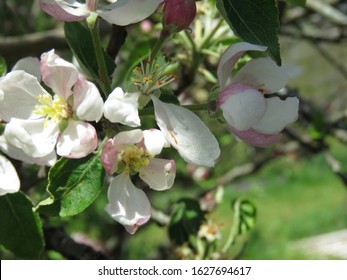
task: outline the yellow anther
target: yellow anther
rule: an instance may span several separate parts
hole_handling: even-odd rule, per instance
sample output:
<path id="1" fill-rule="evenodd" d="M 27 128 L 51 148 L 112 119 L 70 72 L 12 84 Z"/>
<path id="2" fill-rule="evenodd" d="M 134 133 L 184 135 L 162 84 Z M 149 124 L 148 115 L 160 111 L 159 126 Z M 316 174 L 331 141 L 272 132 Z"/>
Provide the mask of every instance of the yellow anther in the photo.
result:
<path id="1" fill-rule="evenodd" d="M 121 156 L 122 160 L 126 166 L 126 169 L 131 169 L 135 171 L 136 172 L 138 172 L 143 168 L 148 166 L 152 157 L 144 148 L 140 148 L 135 145 L 129 145 L 123 152 Z"/>

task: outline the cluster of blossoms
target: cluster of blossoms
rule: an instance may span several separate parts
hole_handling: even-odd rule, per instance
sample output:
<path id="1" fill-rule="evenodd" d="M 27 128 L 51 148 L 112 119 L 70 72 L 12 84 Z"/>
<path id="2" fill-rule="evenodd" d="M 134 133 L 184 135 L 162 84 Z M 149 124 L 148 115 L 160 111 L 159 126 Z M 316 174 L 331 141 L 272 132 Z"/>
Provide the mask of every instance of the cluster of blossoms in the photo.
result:
<path id="1" fill-rule="evenodd" d="M 101 163 L 109 175 L 118 174 L 110 181 L 106 210 L 109 215 L 124 226 L 129 233 L 135 233 L 139 226 L 147 222 L 151 215 L 151 206 L 145 192 L 133 184 L 131 176 L 137 174 L 152 190 L 163 191 L 172 187 L 176 173 L 176 166 L 174 160 L 155 158 L 166 147 L 173 147 L 186 162 L 196 166 L 213 167 L 220 154 L 219 144 L 216 138 L 198 116 L 186 108 L 161 101 L 157 93 L 160 88 L 173 80 L 172 76 L 165 75 L 164 69 L 150 61 L 135 69 L 136 75 L 133 82 L 139 91 L 126 93 L 122 88 L 118 87 L 108 94 L 108 98 L 103 100 L 97 87 L 82 75 L 73 64 L 61 58 L 52 50 L 41 55 L 40 61 L 34 58 L 23 59 L 6 75 L 0 79 L 0 118 L 5 124 L 4 134 L 0 136 L 0 150 L 10 157 L 27 163 L 52 166 L 58 157 L 81 158 L 92 153 L 98 146 L 98 134 L 91 122 L 99 122 L 104 117 L 105 121 L 129 126 L 133 128 L 142 126 L 139 115 L 139 99 L 144 97 L 152 101 L 156 123 L 159 128 L 146 130 L 136 129 L 120 132 L 101 147 Z M 273 144 L 279 140 L 281 130 L 297 118 L 298 104 L 297 98 L 289 98 L 285 100 L 267 95 L 280 90 L 289 78 L 284 68 L 278 67 L 270 58 L 259 58 L 248 62 L 233 76 L 231 75 L 236 61 L 248 50 L 265 51 L 264 47 L 241 42 L 230 47 L 222 56 L 218 68 L 219 85 L 221 92 L 217 103 L 234 134 L 241 139 L 252 144 L 265 147 Z M 75 21 L 84 19 L 93 13 L 116 25 L 126 25 L 139 21 L 150 15 L 162 1 L 158 0 L 117 0 L 105 6 L 98 6 L 96 1 L 86 1 L 85 5 L 77 1 L 40 0 L 41 7 L 48 13 L 62 20 Z M 0 155 L 0 180 L 5 183 L 0 186 L 0 195 L 19 191 L 19 180 L 14 168 L 6 158 Z M 190 20 L 179 26 L 177 18 L 167 11 L 178 7 L 171 1 L 166 1 L 164 10 L 167 15 L 164 20 L 167 26 L 176 25 L 177 31 L 186 28 L 195 16 L 196 10 L 194 1 L 177 1 L 180 9 L 189 8 L 185 16 Z"/>

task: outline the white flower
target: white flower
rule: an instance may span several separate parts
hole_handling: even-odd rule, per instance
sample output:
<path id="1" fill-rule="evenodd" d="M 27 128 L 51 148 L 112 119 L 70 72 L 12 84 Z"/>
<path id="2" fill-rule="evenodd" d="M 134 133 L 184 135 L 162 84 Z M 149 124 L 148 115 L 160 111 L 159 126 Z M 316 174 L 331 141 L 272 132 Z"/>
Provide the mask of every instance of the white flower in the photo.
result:
<path id="1" fill-rule="evenodd" d="M 11 162 L 7 159 L 4 156 L 0 155 L 0 183 L 1 181 L 0 188 L 0 196 L 5 195 L 9 193 L 14 193 L 19 191 L 20 186 L 20 182 L 16 171 Z"/>
<path id="2" fill-rule="evenodd" d="M 174 182 L 176 171 L 175 161 L 171 160 L 154 158 L 155 155 L 159 154 L 164 146 L 167 146 L 165 139 L 159 130 L 152 129 L 144 131 L 137 129 L 118 133 L 113 139 L 109 139 L 103 148 L 101 157 L 101 161 L 106 171 L 110 174 L 117 172 L 122 174 L 115 177 L 110 184 L 108 194 L 109 203 L 105 208 L 112 218 L 123 224 L 129 233 L 134 233 L 140 225 L 148 221 L 151 215 L 150 204 L 144 192 L 134 186 L 130 179 L 130 175 L 138 173 L 140 178 L 151 188 L 158 191 L 162 191 L 171 188 Z"/>
<path id="3" fill-rule="evenodd" d="M 247 51 L 265 51 L 266 47 L 254 45 L 247 43 L 236 43 L 227 49 L 221 58 L 217 70 L 220 89 L 222 90 L 217 103 L 221 109 L 224 117 L 234 134 L 244 141 L 254 145 L 264 147 L 269 146 L 277 142 L 281 137 L 280 132 L 290 123 L 294 122 L 298 116 L 298 108 L 299 102 L 298 98 L 294 97 L 287 98 L 283 100 L 276 96 L 271 96 L 271 94 L 283 88 L 289 79 L 287 68 L 278 66 L 269 58 L 257 58 L 249 61 L 234 75 L 232 75 L 233 68 L 238 59 Z M 270 95 L 265 99 L 264 94 Z"/>
<path id="4" fill-rule="evenodd" d="M 49 14 L 63 21 L 79 21 L 85 19 L 93 12 L 97 13 L 101 17 L 112 24 L 123 26 L 138 22 L 146 18 L 152 14 L 163 0 L 116 0 L 108 1 L 112 4 L 100 5 L 100 9 L 97 5 L 97 0 L 87 0 L 85 4 L 79 2 L 74 0 L 40 0 L 39 2 L 42 9 Z"/>
<path id="5" fill-rule="evenodd" d="M 37 158 L 51 157 L 57 143 L 57 154 L 65 157 L 76 158 L 85 156 L 92 152 L 97 146 L 97 135 L 94 127 L 85 121 L 99 121 L 103 113 L 103 102 L 99 92 L 95 85 L 80 77 L 76 67 L 56 55 L 53 50 L 41 55 L 41 72 L 44 83 L 53 90 L 54 96 L 50 95 L 40 84 L 37 78 L 21 70 L 16 70 L 7 74 L 0 82 L 0 118 L 7 122 L 4 134 L 7 142 L 15 148 L 23 151 L 26 156 Z M 18 158 L 18 152 L 13 156 Z"/>
<path id="6" fill-rule="evenodd" d="M 216 161 L 220 154 L 220 150 L 218 142 L 207 126 L 203 123 L 199 117 L 188 109 L 172 104 L 162 102 L 156 97 L 153 94 L 151 97 L 154 104 L 155 116 L 158 125 L 168 142 L 177 150 L 182 158 L 189 163 L 210 167 L 214 166 Z"/>
<path id="7" fill-rule="evenodd" d="M 138 103 L 139 93 L 124 93 L 120 87 L 117 87 L 108 97 L 104 105 L 104 115 L 110 122 L 115 123 L 119 123 L 133 127 L 137 127 L 141 125 L 140 120 L 138 113 Z"/>

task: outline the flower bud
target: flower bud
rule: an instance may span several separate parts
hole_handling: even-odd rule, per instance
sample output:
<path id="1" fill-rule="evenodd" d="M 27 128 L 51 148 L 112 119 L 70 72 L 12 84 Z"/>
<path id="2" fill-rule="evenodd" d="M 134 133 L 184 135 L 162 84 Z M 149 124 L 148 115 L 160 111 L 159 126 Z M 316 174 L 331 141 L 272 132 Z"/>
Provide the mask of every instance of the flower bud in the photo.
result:
<path id="1" fill-rule="evenodd" d="M 196 5 L 195 0 L 164 0 L 164 18 L 163 22 L 164 28 L 173 31 L 178 32 L 185 29 L 188 29 L 190 25 L 194 19 L 196 15 Z"/>

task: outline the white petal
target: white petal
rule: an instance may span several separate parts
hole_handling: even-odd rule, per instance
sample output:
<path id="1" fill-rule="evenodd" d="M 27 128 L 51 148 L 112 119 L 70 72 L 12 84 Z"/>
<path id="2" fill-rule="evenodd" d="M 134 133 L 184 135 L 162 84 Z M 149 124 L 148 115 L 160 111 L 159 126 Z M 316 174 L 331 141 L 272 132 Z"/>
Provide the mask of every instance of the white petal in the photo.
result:
<path id="1" fill-rule="evenodd" d="M 7 75 L 0 80 L 0 91 L 1 95 L 0 108 L 0 118 L 8 122 L 11 118 L 15 118 L 26 119 L 33 115 L 33 111 L 35 108 L 35 106 L 40 104 L 37 99 L 38 95 L 44 94 L 48 94 L 41 86 L 38 81 L 37 78 L 20 70 L 8 73 Z"/>
<path id="2" fill-rule="evenodd" d="M 145 130 L 143 131 L 144 139 L 144 143 L 147 151 L 153 156 L 157 155 L 161 152 L 163 147 L 167 147 L 170 146 L 164 135 L 160 130 L 156 129 L 148 129 L 150 130 Z"/>
<path id="3" fill-rule="evenodd" d="M 102 10 L 98 10 L 97 13 L 104 19 L 110 23 L 117 25 L 123 26 L 138 22 L 150 16 L 156 10 L 158 6 L 163 0 L 118 0 L 116 2 L 103 7 Z"/>
<path id="4" fill-rule="evenodd" d="M 249 43 L 243 42 L 239 43 L 236 43 L 230 46 L 224 53 L 221 57 L 221 58 L 218 65 L 217 74 L 219 82 L 220 89 L 222 90 L 228 85 L 227 82 L 230 77 L 231 79 L 231 75 L 235 64 L 240 57 L 247 51 L 265 51 L 267 48 L 263 46 L 255 45 Z"/>
<path id="5" fill-rule="evenodd" d="M 143 133 L 141 129 L 133 129 L 135 130 L 126 131 L 118 133 L 113 139 L 114 143 L 114 144 L 117 148 L 122 149 L 130 144 L 136 144 L 140 143 L 143 139 Z"/>
<path id="6" fill-rule="evenodd" d="M 263 117 L 259 121 L 259 122 L 253 125 L 253 129 L 259 132 L 267 134 L 275 134 L 281 132 L 285 127 L 287 125 L 297 120 L 298 114 L 298 110 L 299 102 L 298 98 L 294 97 L 287 98 L 286 100 L 282 100 L 276 96 L 272 98 L 266 98 L 267 104 L 267 108 L 265 113 Z"/>
<path id="7" fill-rule="evenodd" d="M 22 70 L 29 74 L 33 75 L 34 76 L 40 81 L 41 81 L 41 78 L 40 63 L 37 57 L 25 57 L 27 58 L 20 59 L 14 66 L 11 71 Z"/>
<path id="8" fill-rule="evenodd" d="M 79 78 L 76 83 L 74 87 L 74 101 L 73 108 L 77 115 L 79 119 L 89 121 L 98 121 L 101 119 L 103 112 L 103 101 L 99 92 L 96 86 L 92 83 L 82 78 Z"/>
<path id="9" fill-rule="evenodd" d="M 269 58 L 258 58 L 249 61 L 236 73 L 233 79 L 233 83 L 243 83 L 262 90 L 268 93 L 272 93 L 279 90 L 285 86 L 289 79 L 287 68 L 278 66 L 274 61 Z"/>
<path id="10" fill-rule="evenodd" d="M 78 76 L 78 72 L 76 68 L 73 64 L 66 61 L 54 53 L 54 49 L 48 52 L 41 55 L 41 68 L 42 78 L 45 84 L 51 88 L 55 94 L 58 94 L 62 99 L 67 100 L 72 93 L 71 88 L 76 83 Z"/>
<path id="11" fill-rule="evenodd" d="M 4 152 L 5 154 L 14 159 L 22 161 L 29 164 L 34 164 L 42 166 L 51 166 L 56 162 L 57 158 L 56 153 L 54 150 L 49 154 L 47 156 L 41 157 L 33 157 L 29 156 L 22 150 L 14 146 L 7 142 L 4 136 L 0 136 L 0 150 Z"/>
<path id="12" fill-rule="evenodd" d="M 107 119 L 114 123 L 119 123 L 133 127 L 141 126 L 140 119 L 138 113 L 138 103 L 139 93 L 124 93 L 120 87 L 117 87 L 109 96 L 105 103 L 104 108 L 104 114 Z"/>
<path id="13" fill-rule="evenodd" d="M 79 121 L 70 120 L 68 121 L 68 125 L 61 135 L 58 140 L 57 147 L 57 154 L 69 158 L 81 158 L 86 156 L 94 151 L 97 146 L 98 142 L 97 135 L 94 127 L 90 124 L 85 122 Z"/>
<path id="14" fill-rule="evenodd" d="M 265 99 L 261 93 L 255 89 L 238 84 L 233 84 L 225 89 L 221 94 L 220 98 L 225 102 L 218 101 L 220 107 L 223 113 L 224 118 L 230 126 L 234 127 L 239 130 L 248 130 L 253 125 L 259 121 L 265 112 L 266 108 L 266 103 Z"/>
<path id="15" fill-rule="evenodd" d="M 145 168 L 141 169 L 139 175 L 142 180 L 148 184 L 150 188 L 160 191 L 165 190 L 171 188 L 174 182 L 175 177 L 176 173 L 176 166 L 174 160 L 158 159 L 155 158 L 150 161 L 149 165 Z"/>
<path id="16" fill-rule="evenodd" d="M 260 147 L 269 147 L 277 143 L 281 138 L 281 134 L 264 134 L 251 129 L 243 131 L 240 131 L 232 127 L 230 127 L 231 131 L 233 132 L 236 137 L 243 141 L 248 143 L 249 144 Z"/>
<path id="17" fill-rule="evenodd" d="M 16 147 L 23 150 L 23 152 L 32 157 L 44 157 L 52 153 L 54 149 L 57 139 L 59 133 L 58 128 L 56 124 L 52 122 L 48 122 L 43 119 L 33 120 L 24 120 L 12 118 L 10 122 L 6 126 L 4 135 L 7 142 Z"/>
<path id="18" fill-rule="evenodd" d="M 148 221 L 151 215 L 151 208 L 150 203 L 145 193 L 141 190 L 135 187 L 131 181 L 129 175 L 122 173 L 116 177 L 112 180 L 108 190 L 108 196 L 109 204 L 106 205 L 105 209 L 108 214 L 114 219 L 123 225 L 127 230 L 131 234 L 135 233 L 138 227 L 142 225 Z"/>
<path id="19" fill-rule="evenodd" d="M 182 158 L 189 163 L 211 167 L 215 165 L 215 161 L 220 156 L 220 151 L 218 142 L 207 126 L 201 121 L 199 117 L 187 109 L 173 104 L 168 104 L 161 101 L 153 95 L 151 97 L 154 103 L 155 117 L 158 125 L 166 138 L 175 149 L 177 149 Z"/>
<path id="20" fill-rule="evenodd" d="M 20 186 L 20 182 L 16 171 L 11 162 L 7 159 L 4 156 L 0 155 L 0 183 L 1 181 L 0 188 L 0 196 L 5 195 L 9 193 L 14 193 L 19 191 Z"/>

